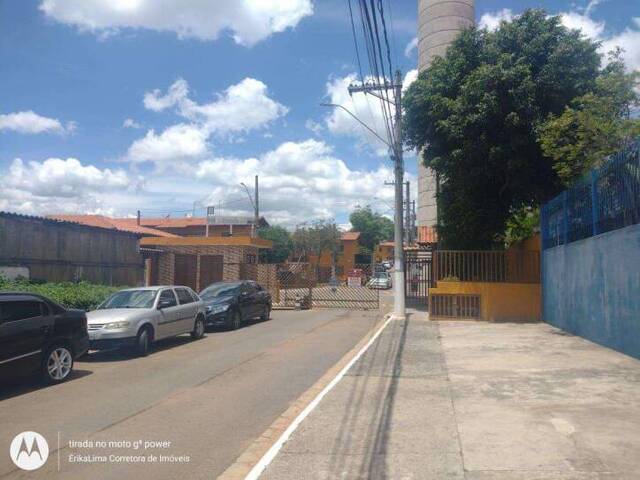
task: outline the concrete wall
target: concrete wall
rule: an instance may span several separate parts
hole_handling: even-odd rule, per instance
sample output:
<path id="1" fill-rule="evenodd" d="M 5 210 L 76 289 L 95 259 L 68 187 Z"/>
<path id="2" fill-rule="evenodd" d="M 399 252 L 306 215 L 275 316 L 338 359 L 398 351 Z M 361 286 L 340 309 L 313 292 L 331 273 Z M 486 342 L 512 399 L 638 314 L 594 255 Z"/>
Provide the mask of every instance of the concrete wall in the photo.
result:
<path id="1" fill-rule="evenodd" d="M 640 359 L 640 224 L 543 251 L 543 320 L 562 329 Z"/>
<path id="2" fill-rule="evenodd" d="M 475 22 L 475 0 L 419 0 L 418 5 L 418 67 L 420 71 L 428 68 L 435 56 L 444 56 L 449 45 L 457 36 L 461 30 L 473 26 Z M 436 198 L 437 184 L 434 172 L 423 165 L 423 156 L 421 152 L 418 156 L 418 183 L 417 222 L 418 226 L 435 226 L 437 222 L 437 213 Z"/>
<path id="3" fill-rule="evenodd" d="M 447 47 L 456 37 L 460 31 L 475 24 L 475 0 L 419 0 L 418 23 L 418 42 L 419 65 L 420 72 L 428 67 L 435 56 L 444 56 Z"/>
<path id="4" fill-rule="evenodd" d="M 540 321 L 541 313 L 541 284 L 505 283 L 483 282 L 461 282 L 439 281 L 436 288 L 429 288 L 429 295 L 447 294 L 480 295 L 481 320 L 496 322 L 533 322 Z"/>

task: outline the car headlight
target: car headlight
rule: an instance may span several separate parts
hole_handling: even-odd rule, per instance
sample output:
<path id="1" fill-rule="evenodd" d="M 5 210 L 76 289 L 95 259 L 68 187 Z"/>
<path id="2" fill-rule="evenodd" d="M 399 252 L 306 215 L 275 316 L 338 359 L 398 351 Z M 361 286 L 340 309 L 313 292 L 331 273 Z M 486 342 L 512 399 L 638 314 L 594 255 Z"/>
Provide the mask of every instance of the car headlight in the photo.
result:
<path id="1" fill-rule="evenodd" d="M 228 310 L 229 306 L 230 305 L 219 305 L 215 306 L 208 306 L 206 311 L 212 314 L 216 314 L 224 312 Z"/>
<path id="2" fill-rule="evenodd" d="M 120 329 L 128 327 L 131 323 L 128 321 L 121 321 L 119 322 L 114 322 L 108 323 L 103 327 L 106 329 Z"/>

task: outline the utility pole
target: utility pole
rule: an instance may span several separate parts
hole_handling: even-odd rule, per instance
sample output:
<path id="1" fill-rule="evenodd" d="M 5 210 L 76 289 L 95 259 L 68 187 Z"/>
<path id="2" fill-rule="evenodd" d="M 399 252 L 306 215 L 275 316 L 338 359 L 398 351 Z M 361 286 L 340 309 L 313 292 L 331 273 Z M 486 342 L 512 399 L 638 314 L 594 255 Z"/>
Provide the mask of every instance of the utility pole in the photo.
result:
<path id="1" fill-rule="evenodd" d="M 406 228 L 405 226 L 406 232 L 406 236 L 407 246 L 410 246 L 412 242 L 411 219 L 410 183 L 409 181 L 405 182 L 406 192 L 405 206 L 406 210 L 405 218 Z"/>
<path id="2" fill-rule="evenodd" d="M 254 196 L 252 197 L 246 184 L 242 182 L 239 185 L 243 186 L 253 207 L 254 211 L 254 227 L 257 231 L 259 224 L 260 217 L 259 212 L 259 184 L 258 175 L 255 175 Z"/>
<path id="3" fill-rule="evenodd" d="M 404 173 L 402 139 L 402 107 L 401 103 L 402 91 L 402 79 L 400 71 L 396 71 L 395 82 L 389 82 L 385 80 L 383 84 L 369 83 L 349 87 L 349 93 L 362 92 L 372 95 L 388 103 L 392 103 L 395 108 L 394 137 L 394 145 L 389 145 L 394 165 L 395 209 L 394 224 L 394 275 L 393 279 L 394 293 L 394 319 L 405 319 L 405 289 L 404 266 L 403 233 L 403 179 Z M 378 93 L 384 90 L 394 90 L 394 96 L 393 101 Z"/>
<path id="4" fill-rule="evenodd" d="M 255 228 L 257 229 L 259 226 L 260 215 L 259 214 L 259 184 L 258 175 L 255 175 L 255 193 L 254 191 L 255 199 Z"/>

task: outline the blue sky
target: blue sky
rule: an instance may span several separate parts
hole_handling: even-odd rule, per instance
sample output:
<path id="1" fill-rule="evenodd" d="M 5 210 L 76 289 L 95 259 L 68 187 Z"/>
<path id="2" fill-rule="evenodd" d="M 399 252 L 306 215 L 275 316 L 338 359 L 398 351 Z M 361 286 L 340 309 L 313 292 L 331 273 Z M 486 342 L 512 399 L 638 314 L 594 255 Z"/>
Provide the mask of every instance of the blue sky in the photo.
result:
<path id="1" fill-rule="evenodd" d="M 383 182 L 391 179 L 391 169 L 383 148 L 345 115 L 319 106 L 323 100 L 344 103 L 374 125 L 379 125 L 379 113 L 361 98 L 351 101 L 345 91 L 356 66 L 346 0 L 320 0 L 166 1 L 162 8 L 149 0 L 0 0 L 0 173 L 4 183 L 0 195 L 0 209 L 33 214 L 60 213 L 100 213 L 132 216 L 138 208 L 146 215 L 186 215 L 195 205 L 200 215 L 205 205 L 223 205 L 223 213 L 249 213 L 250 205 L 239 183 L 252 181 L 254 173 L 260 174 L 263 211 L 270 221 L 290 226 L 313 218 L 333 218 L 343 224 L 355 205 L 371 204 L 385 214 L 393 192 Z M 625 46 L 630 67 L 640 68 L 640 0 L 573 1 L 555 0 L 532 2 L 501 0 L 478 0 L 477 21 L 488 27 L 529 7 L 542 7 L 553 13 L 565 13 L 566 23 L 603 42 Z M 404 51 L 416 34 L 417 1 L 392 0 L 394 65 L 406 73 L 416 68 L 416 50 Z M 410 180 L 415 180 L 415 155 L 407 158 Z"/>

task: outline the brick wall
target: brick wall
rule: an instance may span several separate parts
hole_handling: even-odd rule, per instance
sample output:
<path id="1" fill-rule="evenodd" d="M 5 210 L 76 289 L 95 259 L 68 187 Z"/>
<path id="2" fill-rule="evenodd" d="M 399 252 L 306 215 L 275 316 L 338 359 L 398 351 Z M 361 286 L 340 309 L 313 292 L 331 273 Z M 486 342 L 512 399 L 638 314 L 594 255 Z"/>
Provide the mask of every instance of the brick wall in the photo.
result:
<path id="1" fill-rule="evenodd" d="M 219 255 L 223 256 L 224 267 L 223 270 L 223 281 L 230 281 L 239 280 L 240 271 L 240 263 L 244 263 L 249 255 L 258 256 L 258 247 L 242 246 L 231 246 L 211 245 L 209 246 L 163 246 L 159 248 L 164 251 L 159 256 L 159 283 L 169 285 L 174 283 L 175 270 L 175 254 L 182 254 L 194 255 L 197 257 L 196 278 L 197 290 L 204 288 L 204 285 L 200 285 L 200 255 Z"/>

